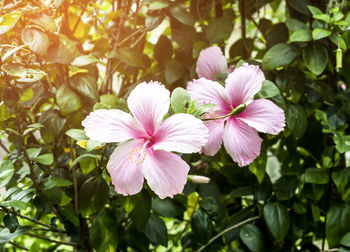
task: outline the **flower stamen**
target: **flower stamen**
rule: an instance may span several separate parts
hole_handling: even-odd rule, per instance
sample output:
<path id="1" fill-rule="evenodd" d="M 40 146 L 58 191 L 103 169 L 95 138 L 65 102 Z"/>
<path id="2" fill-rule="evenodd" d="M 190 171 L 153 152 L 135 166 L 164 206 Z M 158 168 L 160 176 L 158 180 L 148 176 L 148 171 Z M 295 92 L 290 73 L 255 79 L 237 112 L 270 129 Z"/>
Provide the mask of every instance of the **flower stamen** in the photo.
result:
<path id="1" fill-rule="evenodd" d="M 129 156 L 129 160 L 130 159 L 132 164 L 138 165 L 141 164 L 145 161 L 147 154 L 144 148 L 137 147 L 132 150 Z"/>

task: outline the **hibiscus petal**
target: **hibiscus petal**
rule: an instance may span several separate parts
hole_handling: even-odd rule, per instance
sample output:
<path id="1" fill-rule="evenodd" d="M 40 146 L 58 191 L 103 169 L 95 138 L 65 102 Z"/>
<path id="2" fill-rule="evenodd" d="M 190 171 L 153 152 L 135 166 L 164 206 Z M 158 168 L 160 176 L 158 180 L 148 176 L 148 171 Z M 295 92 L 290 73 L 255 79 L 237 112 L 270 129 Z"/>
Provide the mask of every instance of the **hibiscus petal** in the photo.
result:
<path id="1" fill-rule="evenodd" d="M 197 61 L 196 71 L 198 76 L 201 78 L 203 77 L 210 80 L 214 80 L 215 73 L 216 74 L 225 73 L 228 73 L 228 69 L 226 59 L 222 52 L 220 48 L 216 46 L 213 46 L 208 48 L 201 51 Z"/>
<path id="2" fill-rule="evenodd" d="M 162 85 L 158 82 L 148 82 L 150 83 L 143 82 L 135 87 L 135 88 L 130 94 L 127 101 L 129 109 L 133 115 L 143 126 L 148 134 L 152 135 L 155 129 L 161 122 L 163 117 L 168 111 L 170 104 L 170 92 Z"/>
<path id="3" fill-rule="evenodd" d="M 202 78 L 188 83 L 187 89 L 190 94 L 192 100 L 196 100 L 198 105 L 209 104 L 216 104 L 219 108 L 231 111 L 230 103 L 225 89 L 222 85 L 216 82 Z"/>
<path id="4" fill-rule="evenodd" d="M 143 140 L 131 140 L 133 141 L 126 142 L 119 144 L 112 154 L 107 165 L 107 169 L 111 177 L 114 186 L 117 193 L 125 195 L 132 195 L 137 193 L 141 191 L 143 184 L 144 178 L 142 170 L 142 162 L 138 163 L 132 158 L 133 153 L 137 150 L 142 148 Z"/>
<path id="5" fill-rule="evenodd" d="M 258 66 L 253 65 L 249 65 L 245 63 L 240 67 L 236 69 L 231 73 L 228 76 L 225 82 L 226 84 L 226 89 L 232 105 L 235 107 L 241 104 L 249 104 L 253 100 L 254 96 L 261 88 L 262 84 L 265 79 L 263 72 L 259 68 Z"/>
<path id="6" fill-rule="evenodd" d="M 116 142 L 122 142 L 134 138 L 140 138 L 147 137 L 147 135 L 144 131 L 141 125 L 129 114 L 117 109 L 105 110 L 107 109 L 101 109 L 90 113 L 82 122 L 85 131 L 87 136 L 92 139 L 97 140 L 101 142 L 107 143 Z"/>
<path id="7" fill-rule="evenodd" d="M 272 134 L 278 134 L 284 129 L 285 125 L 285 118 L 284 111 L 279 107 L 269 100 L 263 99 L 254 100 L 250 105 L 248 105 L 244 111 L 239 115 L 239 119 L 247 124 L 252 127 L 261 132 Z"/>
<path id="8" fill-rule="evenodd" d="M 168 197 L 173 197 L 173 195 L 177 194 L 182 192 L 185 184 L 186 185 L 189 168 L 188 164 L 184 161 L 176 154 L 164 151 L 159 150 L 150 152 L 143 164 L 143 172 L 149 186 L 161 199 Z"/>
<path id="9" fill-rule="evenodd" d="M 214 121 L 208 121 L 204 122 L 205 126 L 209 129 L 209 136 L 207 144 L 202 148 L 202 152 L 206 154 L 206 155 L 213 156 L 218 152 L 222 144 L 224 131 L 224 121 L 222 120 L 216 120 Z"/>
<path id="10" fill-rule="evenodd" d="M 224 146 L 226 150 L 230 155 L 234 161 L 238 163 L 239 166 L 245 166 L 251 163 L 260 153 L 261 144 L 262 140 L 259 136 L 257 131 L 249 126 L 243 122 L 234 118 L 230 118 L 226 123 L 223 136 Z"/>
<path id="11" fill-rule="evenodd" d="M 154 142 L 153 149 L 158 150 L 173 151 L 185 153 L 191 153 L 200 151 L 201 147 L 206 144 L 208 137 L 208 130 L 205 126 L 202 121 L 189 114 L 175 114 L 166 119 L 156 130 L 154 136 Z"/>

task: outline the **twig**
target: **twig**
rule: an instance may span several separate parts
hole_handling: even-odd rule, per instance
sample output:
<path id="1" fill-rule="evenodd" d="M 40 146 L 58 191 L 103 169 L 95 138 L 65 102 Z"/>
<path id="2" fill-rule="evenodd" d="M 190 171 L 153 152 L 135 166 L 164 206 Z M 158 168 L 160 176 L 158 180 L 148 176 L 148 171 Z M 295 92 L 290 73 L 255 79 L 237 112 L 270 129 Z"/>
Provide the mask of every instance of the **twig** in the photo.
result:
<path id="1" fill-rule="evenodd" d="M 47 231 L 50 231 L 62 233 L 65 233 L 65 231 L 57 229 L 57 228 L 48 224 L 46 224 L 37 220 L 31 218 L 21 214 L 11 209 L 9 209 L 3 206 L 0 206 L 0 208 L 4 210 L 6 213 L 10 213 L 14 214 L 19 217 L 25 219 L 38 225 L 40 225 L 48 228 L 51 229 Z"/>
<path id="2" fill-rule="evenodd" d="M 19 248 L 26 251 L 30 251 L 28 249 L 14 242 L 9 241 L 8 243 L 9 243 L 15 247 Z"/>
<path id="3" fill-rule="evenodd" d="M 0 141 L 0 146 L 5 152 L 10 153 L 10 152 L 6 146 L 1 142 L 3 141 Z"/>
<path id="4" fill-rule="evenodd" d="M 71 242 L 67 242 L 61 241 L 53 240 L 49 238 L 37 235 L 30 233 L 24 233 L 24 235 L 26 235 L 37 238 L 43 240 L 48 241 L 54 243 L 65 245 L 74 246 L 76 246 L 76 243 Z"/>
<path id="5" fill-rule="evenodd" d="M 224 234 L 232 230 L 240 227 L 252 221 L 259 219 L 262 216 L 254 216 L 256 217 L 252 217 L 245 220 L 226 229 L 222 231 L 218 234 L 212 238 L 204 245 L 200 247 L 197 251 L 198 252 L 202 251 L 203 250 L 218 238 Z"/>
<path id="6" fill-rule="evenodd" d="M 246 37 L 246 28 L 245 11 L 245 2 L 244 0 L 240 0 L 239 2 L 239 6 L 241 17 L 241 22 L 242 28 L 241 26 L 242 37 L 242 41 L 244 46 L 243 51 L 243 58 L 245 59 L 247 58 L 247 54 Z"/>

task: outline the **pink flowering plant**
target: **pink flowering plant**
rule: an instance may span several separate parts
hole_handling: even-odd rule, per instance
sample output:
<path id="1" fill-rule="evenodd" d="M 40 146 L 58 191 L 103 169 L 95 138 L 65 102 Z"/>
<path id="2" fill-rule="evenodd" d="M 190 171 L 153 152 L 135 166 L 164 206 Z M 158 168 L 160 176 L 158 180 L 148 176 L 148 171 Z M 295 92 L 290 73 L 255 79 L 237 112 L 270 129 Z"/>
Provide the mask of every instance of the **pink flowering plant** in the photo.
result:
<path id="1" fill-rule="evenodd" d="M 94 0 L 0 0 L 0 251 L 86 251 L 90 252 L 123 251 L 195 251 L 199 252 L 218 251 L 295 251 L 350 251 L 350 93 L 348 87 L 350 83 L 350 0 L 331 0 L 185 0 Z"/>

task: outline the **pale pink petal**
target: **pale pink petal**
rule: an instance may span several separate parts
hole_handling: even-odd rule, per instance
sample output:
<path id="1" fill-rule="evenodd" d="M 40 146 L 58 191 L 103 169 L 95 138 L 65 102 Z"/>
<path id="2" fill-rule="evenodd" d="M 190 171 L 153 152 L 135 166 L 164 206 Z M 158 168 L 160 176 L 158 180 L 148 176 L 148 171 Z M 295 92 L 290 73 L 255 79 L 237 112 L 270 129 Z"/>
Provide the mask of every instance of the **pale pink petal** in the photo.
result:
<path id="1" fill-rule="evenodd" d="M 213 156 L 218 152 L 222 144 L 224 131 L 224 121 L 222 120 L 214 120 L 212 121 L 208 121 L 204 122 L 205 126 L 209 129 L 209 136 L 207 144 L 202 148 L 202 152 L 206 154 L 206 155 Z"/>
<path id="2" fill-rule="evenodd" d="M 154 136 L 154 143 L 153 148 L 156 150 L 174 151 L 184 153 L 192 153 L 200 151 L 201 147 L 205 145 L 207 141 L 208 137 L 208 130 L 200 119 L 198 119 L 191 115 L 187 114 L 178 113 L 171 116 L 164 121 L 156 130 Z"/>
<path id="3" fill-rule="evenodd" d="M 235 107 L 241 104 L 249 104 L 253 100 L 254 96 L 261 88 L 262 84 L 265 79 L 263 72 L 259 68 L 258 66 L 253 65 L 249 65 L 245 63 L 241 67 L 237 68 L 231 73 L 228 76 L 225 82 L 228 95 L 231 101 L 231 104 Z"/>
<path id="4" fill-rule="evenodd" d="M 150 151 L 143 164 L 143 172 L 149 186 L 161 199 L 168 197 L 173 197 L 173 195 L 181 193 L 187 181 L 187 177 L 189 169 L 188 164 L 184 161 L 176 154 L 160 150 Z"/>
<path id="5" fill-rule="evenodd" d="M 243 112 L 239 114 L 238 119 L 241 120 L 258 131 L 271 134 L 278 134 L 284 129 L 285 125 L 285 117 L 284 112 L 281 108 L 276 105 L 271 101 L 266 99 L 258 99 L 249 104 Z"/>
<path id="6" fill-rule="evenodd" d="M 225 89 L 222 85 L 216 82 L 202 78 L 188 83 L 187 90 L 190 94 L 192 100 L 196 100 L 198 105 L 209 104 L 215 104 L 221 109 L 226 109 L 231 111 L 230 102 Z"/>
<path id="7" fill-rule="evenodd" d="M 262 140 L 259 136 L 257 131 L 249 126 L 243 122 L 233 117 L 227 121 L 225 126 L 223 139 L 225 148 L 234 161 L 238 163 L 239 166 L 245 166 L 251 163 L 260 153 L 261 144 Z"/>
<path id="8" fill-rule="evenodd" d="M 143 140 L 131 140 L 133 141 L 126 142 L 119 144 L 112 154 L 107 165 L 107 169 L 112 179 L 112 183 L 115 187 L 116 192 L 120 194 L 127 195 L 132 195 L 137 193 L 141 191 L 143 184 L 144 178 L 142 170 L 142 162 L 135 162 L 134 156 L 136 151 L 140 150 L 142 148 Z"/>
<path id="9" fill-rule="evenodd" d="M 148 136 L 144 131 L 141 125 L 129 114 L 117 109 L 105 110 L 107 109 L 101 109 L 90 113 L 82 122 L 83 126 L 87 136 L 92 139 L 97 140 L 101 142 L 107 143 L 116 142 L 122 142 L 134 138 L 143 138 Z"/>
<path id="10" fill-rule="evenodd" d="M 216 46 L 213 46 L 208 48 L 201 51 L 199 56 L 197 62 L 196 70 L 198 77 L 202 78 L 203 77 L 210 80 L 214 80 L 215 73 L 216 74 L 224 73 L 228 74 L 228 69 L 226 59 L 222 52 L 220 48 Z"/>
<path id="11" fill-rule="evenodd" d="M 143 82 L 136 86 L 134 90 L 130 94 L 127 101 L 129 109 L 133 115 L 143 126 L 148 134 L 152 135 L 155 129 L 161 122 L 163 117 L 168 111 L 170 104 L 170 92 L 162 85 L 158 82 L 148 82 L 150 83 Z"/>

